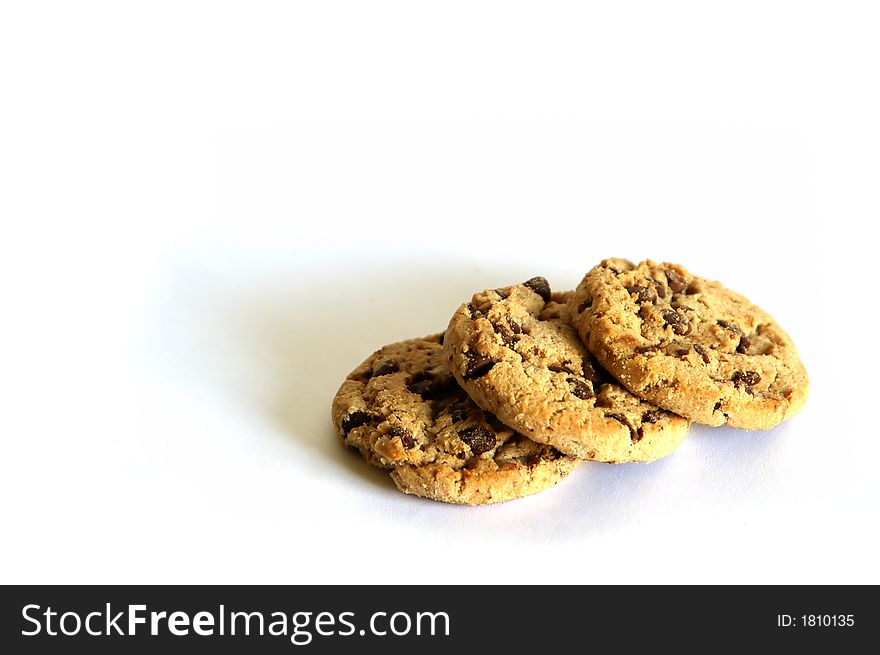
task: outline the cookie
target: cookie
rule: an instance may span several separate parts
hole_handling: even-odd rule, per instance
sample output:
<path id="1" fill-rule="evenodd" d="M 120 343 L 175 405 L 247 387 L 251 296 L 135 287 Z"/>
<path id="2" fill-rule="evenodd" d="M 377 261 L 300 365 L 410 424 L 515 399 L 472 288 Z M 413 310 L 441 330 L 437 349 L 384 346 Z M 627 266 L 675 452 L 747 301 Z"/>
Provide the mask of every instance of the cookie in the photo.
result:
<path id="1" fill-rule="evenodd" d="M 767 429 L 796 414 L 805 405 L 808 389 L 808 376 L 791 339 L 766 312 L 721 284 L 694 275 L 680 265 L 645 261 L 637 266 L 625 259 L 607 259 L 587 273 L 569 302 L 572 321 L 592 353 L 630 392 L 699 423 L 715 426 L 725 424 L 744 429 Z"/>
<path id="2" fill-rule="evenodd" d="M 570 294 L 552 294 L 546 279 L 538 277 L 519 285 L 477 293 L 456 311 L 449 324 L 444 345 L 454 377 L 480 407 L 497 415 L 503 422 L 532 439 L 579 458 L 617 463 L 636 461 L 648 462 L 669 454 L 683 442 L 690 422 L 632 395 L 602 369 L 583 344 L 568 320 L 566 302 Z"/>
<path id="3" fill-rule="evenodd" d="M 358 451 L 373 465 L 390 470 L 391 477 L 400 491 L 444 502 L 477 505 L 500 502 L 539 492 L 553 486 L 576 466 L 577 461 L 549 446 L 532 441 L 504 425 L 494 416 L 480 409 L 456 383 L 448 368 L 442 348 L 442 334 L 388 345 L 374 353 L 348 376 L 339 389 L 332 404 L 332 420 L 339 438 L 343 444 Z"/>

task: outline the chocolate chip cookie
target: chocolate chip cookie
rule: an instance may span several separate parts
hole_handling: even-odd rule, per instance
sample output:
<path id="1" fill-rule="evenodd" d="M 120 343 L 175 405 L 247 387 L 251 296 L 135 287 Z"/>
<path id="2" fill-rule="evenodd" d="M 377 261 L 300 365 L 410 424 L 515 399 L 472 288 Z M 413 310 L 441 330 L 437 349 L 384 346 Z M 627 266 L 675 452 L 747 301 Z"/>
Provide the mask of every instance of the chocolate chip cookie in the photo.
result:
<path id="1" fill-rule="evenodd" d="M 373 465 L 390 470 L 392 478 L 400 491 L 445 502 L 476 505 L 505 501 L 538 492 L 553 486 L 575 467 L 577 460 L 561 453 L 552 447 L 534 442 L 504 425 L 494 416 L 480 409 L 458 385 L 449 370 L 442 349 L 442 334 L 391 344 L 377 351 L 350 374 L 338 390 L 332 405 L 332 422 L 343 444 L 357 450 Z"/>
<path id="2" fill-rule="evenodd" d="M 746 429 L 767 429 L 796 414 L 805 405 L 808 389 L 808 376 L 791 339 L 766 312 L 721 284 L 692 274 L 682 266 L 646 260 L 637 266 L 625 259 L 607 259 L 587 273 L 568 303 L 572 321 L 592 353 L 628 390 L 662 407 L 700 423 L 716 426 L 723 424 Z"/>
<path id="3" fill-rule="evenodd" d="M 536 277 L 520 285 L 480 292 L 456 311 L 449 324 L 444 345 L 455 378 L 479 406 L 497 415 L 503 422 L 536 441 L 554 446 L 561 451 L 579 458 L 610 462 L 651 461 L 669 454 L 685 439 L 689 422 L 631 394 L 606 373 L 590 354 L 568 321 L 566 302 L 569 294 L 552 294 L 547 279 Z"/>

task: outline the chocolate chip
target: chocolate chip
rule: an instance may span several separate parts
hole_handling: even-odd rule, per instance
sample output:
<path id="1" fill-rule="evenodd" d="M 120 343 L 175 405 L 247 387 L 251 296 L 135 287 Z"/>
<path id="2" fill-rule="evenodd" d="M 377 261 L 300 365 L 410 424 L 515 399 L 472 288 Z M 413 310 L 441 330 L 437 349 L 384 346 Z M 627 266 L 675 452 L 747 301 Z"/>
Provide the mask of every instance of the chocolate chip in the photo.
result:
<path id="1" fill-rule="evenodd" d="M 406 429 L 400 426 L 394 426 L 387 432 L 386 436 L 393 438 L 394 437 L 399 437 L 405 449 L 409 449 L 415 447 L 415 442 L 411 433 Z"/>
<path id="2" fill-rule="evenodd" d="M 371 379 L 373 375 L 372 369 L 366 369 L 364 370 L 360 370 L 352 373 L 351 379 L 355 381 L 365 383 Z"/>
<path id="3" fill-rule="evenodd" d="M 716 322 L 719 326 L 737 335 L 742 335 L 743 333 L 741 329 L 735 324 L 731 322 L 724 320 L 720 320 Z"/>
<path id="4" fill-rule="evenodd" d="M 467 304 L 467 308 L 470 318 L 474 320 L 482 316 L 482 312 L 475 306 L 473 302 Z"/>
<path id="5" fill-rule="evenodd" d="M 522 326 L 508 316 L 504 316 L 504 323 L 493 323 L 493 329 L 500 337 L 506 347 L 513 349 L 519 338 L 518 335 L 523 333 Z"/>
<path id="6" fill-rule="evenodd" d="M 680 357 L 684 357 L 690 353 L 690 348 L 680 348 L 676 350 L 676 355 Z"/>
<path id="7" fill-rule="evenodd" d="M 629 294 L 636 294 L 638 303 L 647 302 L 654 302 L 656 299 L 656 294 L 647 287 L 636 285 L 627 285 L 625 288 Z"/>
<path id="8" fill-rule="evenodd" d="M 664 285 L 660 284 L 656 284 L 656 290 L 657 294 L 661 299 L 665 299 L 666 295 L 666 289 Z"/>
<path id="9" fill-rule="evenodd" d="M 508 286 L 503 288 L 495 289 L 495 293 L 497 293 L 502 299 L 506 299 L 510 296 L 511 290 Z"/>
<path id="10" fill-rule="evenodd" d="M 548 446 L 542 445 L 538 451 L 528 455 L 524 460 L 525 465 L 530 467 L 537 466 L 543 462 L 554 461 L 564 457 L 559 451 L 554 448 Z M 521 439 L 526 439 L 522 435 L 516 434 L 516 438 Z"/>
<path id="11" fill-rule="evenodd" d="M 755 371 L 738 371 L 733 374 L 731 381 L 738 387 L 750 387 L 760 382 L 761 378 L 760 374 Z"/>
<path id="12" fill-rule="evenodd" d="M 636 348 L 635 351 L 638 354 L 643 354 L 649 352 L 658 350 L 658 345 L 648 345 L 646 346 L 641 346 Z"/>
<path id="13" fill-rule="evenodd" d="M 347 437 L 350 431 L 355 428 L 362 426 L 374 420 L 375 416 L 368 412 L 360 410 L 355 410 L 343 419 L 341 426 L 344 434 Z"/>
<path id="14" fill-rule="evenodd" d="M 643 414 L 642 419 L 642 423 L 655 423 L 659 421 L 663 414 L 662 410 L 649 410 Z"/>
<path id="15" fill-rule="evenodd" d="M 579 314 L 585 312 L 592 304 L 592 298 L 589 297 L 583 301 L 579 306 L 577 310 Z"/>
<path id="16" fill-rule="evenodd" d="M 514 351 L 517 341 L 517 340 L 511 333 L 507 332 L 507 333 L 501 335 L 502 341 L 505 346 L 510 349 Z"/>
<path id="17" fill-rule="evenodd" d="M 683 319 L 677 312 L 671 309 L 661 309 L 661 315 L 665 322 L 671 325 L 679 322 Z"/>
<path id="18" fill-rule="evenodd" d="M 575 374 L 575 370 L 572 370 L 570 362 L 567 361 L 562 363 L 558 364 L 549 365 L 548 368 L 551 372 L 573 374 Z"/>
<path id="19" fill-rule="evenodd" d="M 546 304 L 551 298 L 551 289 L 548 281 L 543 276 L 535 276 L 522 284 L 542 297 Z"/>
<path id="20" fill-rule="evenodd" d="M 447 377 L 435 377 L 427 373 L 418 373 L 408 382 L 406 386 L 409 391 L 420 396 L 423 400 L 431 400 L 437 398 L 454 385 L 452 379 Z"/>
<path id="21" fill-rule="evenodd" d="M 631 431 L 631 441 L 635 443 L 641 440 L 644 436 L 645 423 L 646 424 L 656 423 L 661 417 L 661 412 L 658 410 L 652 410 L 643 414 L 642 419 L 642 423 L 634 434 Z"/>
<path id="22" fill-rule="evenodd" d="M 599 385 L 608 383 L 610 378 L 606 371 L 597 364 L 595 364 L 589 356 L 583 358 L 582 365 L 583 377 L 587 379 L 593 383 L 593 388 L 597 389 Z"/>
<path id="23" fill-rule="evenodd" d="M 621 414 L 615 414 L 605 414 L 606 418 L 609 418 L 617 421 L 621 423 L 627 427 L 630 433 L 630 438 L 633 443 L 641 439 L 641 437 L 635 430 L 632 425 L 626 417 Z"/>
<path id="24" fill-rule="evenodd" d="M 484 355 L 472 351 L 467 353 L 468 360 L 465 368 L 464 377 L 465 380 L 472 380 L 480 377 L 488 373 L 497 362 Z"/>
<path id="25" fill-rule="evenodd" d="M 413 379 L 408 382 L 406 386 L 408 390 L 412 393 L 422 396 L 431 388 L 433 381 L 432 376 L 424 373 L 420 373 L 413 377 Z"/>
<path id="26" fill-rule="evenodd" d="M 382 376 L 397 372 L 399 371 L 399 363 L 393 359 L 389 359 L 381 362 L 373 368 L 373 376 L 375 377 Z"/>
<path id="27" fill-rule="evenodd" d="M 473 454 L 478 455 L 491 450 L 496 445 L 496 437 L 489 429 L 481 425 L 476 425 L 461 430 L 458 435 L 461 440 L 470 447 Z"/>
<path id="28" fill-rule="evenodd" d="M 632 441 L 640 441 L 644 436 L 644 424 L 659 422 L 663 416 L 663 412 L 660 410 L 649 410 L 642 415 L 641 421 L 643 425 L 639 427 L 636 433 L 636 438 Z"/>
<path id="29" fill-rule="evenodd" d="M 664 269 L 664 273 L 667 279 L 670 288 L 675 294 L 685 290 L 687 288 L 688 284 L 684 278 L 679 273 L 674 270 L 668 269 Z"/>
<path id="30" fill-rule="evenodd" d="M 695 280 L 689 284 L 685 290 L 685 294 L 692 295 L 703 292 L 702 286 Z"/>
<path id="31" fill-rule="evenodd" d="M 682 316 L 672 309 L 666 309 L 661 311 L 661 314 L 666 324 L 670 326 L 675 334 L 682 335 L 690 334 L 691 328 L 690 323 Z"/>
<path id="32" fill-rule="evenodd" d="M 747 354 L 748 350 L 751 346 L 751 340 L 746 336 L 742 336 L 736 349 L 737 352 L 743 354 Z"/>
<path id="33" fill-rule="evenodd" d="M 709 364 L 711 360 L 710 359 L 708 351 L 705 347 L 699 344 L 694 344 L 694 350 L 700 355 L 702 359 L 705 364 Z"/>
<path id="34" fill-rule="evenodd" d="M 577 398 L 585 400 L 591 398 L 595 395 L 591 387 L 584 381 L 570 376 L 567 380 L 570 387 L 571 393 Z"/>
<path id="35" fill-rule="evenodd" d="M 721 402 L 719 401 L 714 405 L 713 409 L 713 413 L 716 411 L 720 410 L 721 406 Z"/>
<path id="36" fill-rule="evenodd" d="M 517 340 L 510 328 L 506 325 L 493 323 L 493 329 L 499 336 L 503 344 L 508 348 L 513 349 Z"/>

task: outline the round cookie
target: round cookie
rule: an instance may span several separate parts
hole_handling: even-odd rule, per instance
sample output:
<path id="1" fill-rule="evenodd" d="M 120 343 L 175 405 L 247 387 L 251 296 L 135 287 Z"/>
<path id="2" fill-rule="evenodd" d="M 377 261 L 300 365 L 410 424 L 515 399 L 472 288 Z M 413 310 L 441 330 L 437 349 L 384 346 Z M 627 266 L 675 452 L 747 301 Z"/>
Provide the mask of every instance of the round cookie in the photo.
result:
<path id="1" fill-rule="evenodd" d="M 446 333 L 444 348 L 456 379 L 476 403 L 531 439 L 554 446 L 561 451 L 579 458 L 617 463 L 636 461 L 649 462 L 669 454 L 682 444 L 690 423 L 632 395 L 605 372 L 590 354 L 568 321 L 566 302 L 569 294 L 552 294 L 545 278 L 534 278 L 524 284 L 477 293 L 453 315 Z"/>
<path id="2" fill-rule="evenodd" d="M 625 259 L 607 259 L 587 273 L 569 302 L 570 315 L 581 337 L 598 360 L 633 393 L 697 422 L 715 426 L 725 424 L 744 429 L 768 429 L 799 412 L 807 399 L 808 376 L 791 339 L 766 312 L 721 284 L 695 276 L 679 265 L 646 261 L 637 266 Z"/>
<path id="3" fill-rule="evenodd" d="M 373 465 L 391 470 L 391 476 L 400 491 L 445 502 L 478 505 L 504 501 L 535 493 L 553 486 L 576 466 L 577 461 L 546 445 L 537 443 L 512 430 L 474 404 L 457 384 L 448 369 L 442 347 L 442 334 L 391 344 L 375 352 L 346 378 L 332 403 L 332 422 L 343 444 L 357 450 Z"/>

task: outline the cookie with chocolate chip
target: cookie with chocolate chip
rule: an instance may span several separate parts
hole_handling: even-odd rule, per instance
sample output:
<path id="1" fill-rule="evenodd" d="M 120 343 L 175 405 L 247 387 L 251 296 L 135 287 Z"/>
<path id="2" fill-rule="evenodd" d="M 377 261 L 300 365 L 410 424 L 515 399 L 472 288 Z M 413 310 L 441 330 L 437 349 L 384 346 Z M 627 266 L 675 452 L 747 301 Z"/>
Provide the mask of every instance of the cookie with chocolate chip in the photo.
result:
<path id="1" fill-rule="evenodd" d="M 477 293 L 456 311 L 449 324 L 444 345 L 454 376 L 477 404 L 528 437 L 579 458 L 610 462 L 651 461 L 669 454 L 685 439 L 689 422 L 631 394 L 606 373 L 590 354 L 568 321 L 566 302 L 570 294 L 552 294 L 546 279 L 538 277 L 519 285 Z"/>
<path id="2" fill-rule="evenodd" d="M 549 446 L 532 441 L 504 425 L 494 416 L 480 409 L 459 386 L 449 371 L 442 348 L 442 334 L 392 344 L 378 350 L 352 372 L 342 384 L 332 403 L 332 421 L 342 444 L 358 451 L 373 465 L 390 470 L 391 477 L 401 491 L 445 502 L 478 505 L 504 501 L 535 493 L 551 487 L 573 470 L 577 461 Z"/>
<path id="3" fill-rule="evenodd" d="M 805 405 L 809 378 L 792 341 L 771 316 L 739 294 L 715 282 L 696 276 L 680 265 L 645 261 L 637 266 L 625 259 L 607 259 L 587 273 L 568 303 L 573 323 L 592 354 L 628 389 L 639 396 L 697 422 L 715 426 L 724 424 L 745 429 L 769 429 L 794 415 Z"/>

